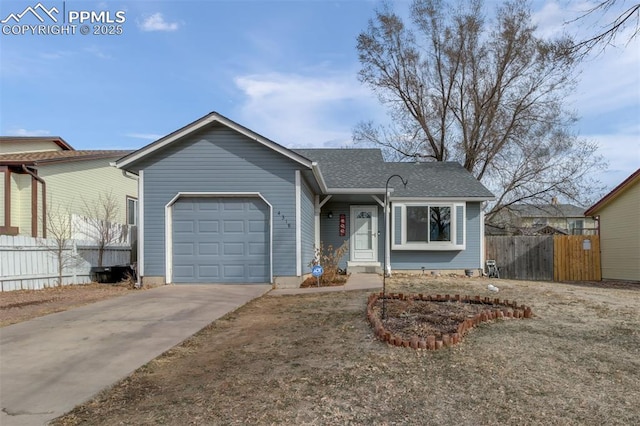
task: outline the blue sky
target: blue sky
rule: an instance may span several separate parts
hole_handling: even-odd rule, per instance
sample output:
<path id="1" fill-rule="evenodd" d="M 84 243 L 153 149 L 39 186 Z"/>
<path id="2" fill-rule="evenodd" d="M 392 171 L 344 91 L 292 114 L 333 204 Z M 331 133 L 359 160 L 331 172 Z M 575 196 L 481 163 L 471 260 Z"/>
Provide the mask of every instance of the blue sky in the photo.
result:
<path id="1" fill-rule="evenodd" d="M 364 29 L 379 3 L 375 1 L 99 1 L 41 0 L 43 7 L 69 11 L 108 11 L 112 20 L 118 10 L 126 13 L 121 35 L 81 35 L 78 22 L 75 35 L 0 34 L 0 135 L 60 136 L 77 149 L 137 149 L 214 110 L 287 147 L 338 147 L 351 145 L 352 128 L 361 120 L 385 121 L 385 114 L 373 94 L 356 80 L 359 66 L 355 45 L 357 35 Z M 575 129 L 580 136 L 597 142 L 610 167 L 608 171 L 597 176 L 610 189 L 640 167 L 640 43 L 638 39 L 589 59 L 582 68 L 581 82 L 568 104 L 581 118 Z M 598 29 L 587 24 L 567 26 L 562 24 L 587 8 L 589 1 L 546 0 L 533 2 L 540 34 L 551 35 L 564 31 L 583 35 Z M 37 5 L 38 1 L 1 1 L 0 20 Z M 25 15 L 19 24 L 40 24 L 32 15 Z M 399 10 L 406 10 L 408 1 L 397 2 Z"/>

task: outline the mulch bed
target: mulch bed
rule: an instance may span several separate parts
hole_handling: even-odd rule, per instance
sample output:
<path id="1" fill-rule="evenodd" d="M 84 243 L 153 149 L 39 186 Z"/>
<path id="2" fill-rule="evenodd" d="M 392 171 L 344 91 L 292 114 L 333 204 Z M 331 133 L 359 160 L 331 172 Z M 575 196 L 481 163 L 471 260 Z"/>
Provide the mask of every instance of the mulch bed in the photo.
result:
<path id="1" fill-rule="evenodd" d="M 318 279 L 315 277 L 309 277 L 301 283 L 300 288 L 319 287 L 341 286 L 345 284 L 347 280 L 348 276 L 344 275 L 340 275 L 330 282 L 320 280 L 319 286 L 318 283 Z"/>
<path id="2" fill-rule="evenodd" d="M 470 319 L 487 309 L 487 305 L 453 302 L 432 302 L 409 299 L 407 300 L 387 299 L 386 304 L 387 318 L 383 320 L 383 324 L 386 329 L 396 335 L 408 340 L 414 335 L 424 339 L 429 335 L 440 337 L 445 334 L 452 334 L 457 332 L 458 325 L 466 319 Z M 375 306 L 382 311 L 382 300 L 378 299 Z"/>
<path id="3" fill-rule="evenodd" d="M 428 349 L 432 350 L 457 344 L 466 332 L 482 322 L 505 318 L 531 318 L 533 314 L 531 308 L 513 301 L 496 299 L 455 295 L 425 295 L 421 294 L 407 295 L 400 293 L 392 293 L 385 297 L 381 294 L 370 294 L 367 306 L 367 316 L 379 339 L 396 346 L 410 347 L 414 349 Z"/>

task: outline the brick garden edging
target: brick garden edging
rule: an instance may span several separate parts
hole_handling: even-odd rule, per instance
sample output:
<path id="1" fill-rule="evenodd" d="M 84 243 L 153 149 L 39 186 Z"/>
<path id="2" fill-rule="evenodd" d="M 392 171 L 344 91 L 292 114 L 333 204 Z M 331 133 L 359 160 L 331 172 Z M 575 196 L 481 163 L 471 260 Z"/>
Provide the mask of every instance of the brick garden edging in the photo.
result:
<path id="1" fill-rule="evenodd" d="M 524 305 L 520 305 L 515 301 L 492 299 L 488 297 L 482 298 L 478 296 L 473 297 L 466 295 L 434 295 L 391 293 L 387 294 L 386 299 L 409 300 L 432 302 L 453 302 L 491 305 L 492 308 L 481 312 L 474 317 L 465 320 L 458 325 L 457 332 L 450 334 L 443 334 L 439 340 L 436 335 L 429 335 L 422 339 L 415 335 L 407 341 L 385 329 L 381 319 L 374 313 L 373 308 L 378 299 L 383 297 L 382 292 L 371 294 L 368 299 L 367 308 L 367 317 L 377 336 L 380 340 L 396 346 L 409 347 L 416 349 L 422 349 L 435 350 L 454 345 L 460 342 L 463 336 L 471 329 L 482 322 L 507 318 L 531 318 L 533 314 L 531 308 Z M 498 304 L 502 308 L 495 308 Z"/>

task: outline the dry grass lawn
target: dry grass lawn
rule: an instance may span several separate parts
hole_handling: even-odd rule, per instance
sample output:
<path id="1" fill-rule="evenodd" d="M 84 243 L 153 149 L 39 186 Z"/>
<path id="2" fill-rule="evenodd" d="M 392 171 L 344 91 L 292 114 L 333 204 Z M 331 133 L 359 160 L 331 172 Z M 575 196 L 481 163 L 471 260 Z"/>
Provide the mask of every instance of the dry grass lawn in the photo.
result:
<path id="1" fill-rule="evenodd" d="M 365 317 L 366 292 L 349 292 L 261 297 L 211 325 L 87 403 L 53 422 L 58 425 L 88 424 L 93 425 L 249 425 L 287 424 L 292 425 L 469 425 L 492 424 L 534 425 L 640 425 L 640 287 L 604 288 L 557 283 L 493 281 L 501 290 L 496 296 L 486 291 L 487 279 L 397 277 L 387 281 L 391 291 L 482 295 L 514 300 L 532 307 L 535 318 L 485 323 L 470 332 L 457 347 L 436 351 L 420 351 L 389 346 L 376 341 Z"/>
<path id="2" fill-rule="evenodd" d="M 68 285 L 37 290 L 21 290 L 0 292 L 0 327 L 5 326 L 73 308 L 126 294 L 132 290 L 132 286 L 124 283 L 113 285 L 92 283 L 80 285 Z"/>

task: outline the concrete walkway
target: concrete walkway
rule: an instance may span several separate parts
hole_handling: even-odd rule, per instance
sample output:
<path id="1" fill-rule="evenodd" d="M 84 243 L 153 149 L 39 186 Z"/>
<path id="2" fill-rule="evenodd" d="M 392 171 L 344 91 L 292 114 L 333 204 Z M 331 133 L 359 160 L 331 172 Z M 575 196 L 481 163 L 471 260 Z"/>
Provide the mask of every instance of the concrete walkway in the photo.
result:
<path id="1" fill-rule="evenodd" d="M 269 291 L 272 285 L 190 285 L 164 286 L 130 294 L 9 326 L 0 329 L 0 426 L 42 425 L 69 411 L 172 347 L 183 341 L 213 321 Z"/>
<path id="2" fill-rule="evenodd" d="M 328 292 L 362 290 L 375 290 L 382 289 L 383 283 L 381 275 L 370 273 L 352 273 L 349 277 L 345 285 L 341 286 L 323 287 L 298 288 L 292 289 L 280 289 L 272 290 L 268 295 L 281 295 L 302 294 Z"/>

